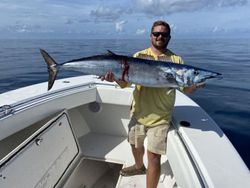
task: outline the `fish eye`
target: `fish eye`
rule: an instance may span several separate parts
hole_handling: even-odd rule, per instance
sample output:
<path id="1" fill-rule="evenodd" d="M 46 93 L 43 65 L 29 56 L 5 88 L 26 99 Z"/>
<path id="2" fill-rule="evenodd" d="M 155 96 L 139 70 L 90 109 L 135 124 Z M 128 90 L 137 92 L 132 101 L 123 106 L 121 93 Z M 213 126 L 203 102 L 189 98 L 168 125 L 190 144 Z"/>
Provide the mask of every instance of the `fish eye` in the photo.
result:
<path id="1" fill-rule="evenodd" d="M 173 75 L 169 73 L 168 73 L 164 76 L 168 79 L 173 79 Z"/>
<path id="2" fill-rule="evenodd" d="M 199 73 L 199 71 L 198 70 L 194 70 L 193 74 L 194 72 L 194 75 L 198 75 Z"/>

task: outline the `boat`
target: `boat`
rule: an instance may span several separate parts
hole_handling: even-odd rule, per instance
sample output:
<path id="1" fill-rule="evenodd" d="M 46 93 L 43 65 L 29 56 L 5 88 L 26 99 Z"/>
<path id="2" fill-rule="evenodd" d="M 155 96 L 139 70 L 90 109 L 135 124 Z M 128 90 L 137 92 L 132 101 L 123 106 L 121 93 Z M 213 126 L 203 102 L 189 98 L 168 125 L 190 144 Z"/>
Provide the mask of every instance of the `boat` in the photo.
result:
<path id="1" fill-rule="evenodd" d="M 140 175 L 128 177 L 124 177 L 119 174 L 120 169 L 134 163 L 130 147 L 127 141 L 128 124 L 130 117 L 130 108 L 134 86 L 122 89 L 117 84 L 103 81 L 92 75 L 86 75 L 56 80 L 53 89 L 47 92 L 47 82 L 36 84 L 0 94 L 0 188 L 33 187 L 38 188 L 42 187 L 85 188 L 124 188 L 137 187 L 142 188 L 146 187 L 146 175 Z M 211 117 L 196 103 L 183 93 L 177 91 L 175 104 L 171 126 L 167 136 L 167 154 L 162 156 L 161 167 L 161 172 L 158 188 L 179 187 L 187 188 L 204 187 L 233 187 L 250 187 L 250 180 L 249 171 L 242 159 L 227 137 Z M 144 161 L 147 166 L 147 158 L 145 157 Z M 147 144 L 145 139 L 145 148 Z"/>

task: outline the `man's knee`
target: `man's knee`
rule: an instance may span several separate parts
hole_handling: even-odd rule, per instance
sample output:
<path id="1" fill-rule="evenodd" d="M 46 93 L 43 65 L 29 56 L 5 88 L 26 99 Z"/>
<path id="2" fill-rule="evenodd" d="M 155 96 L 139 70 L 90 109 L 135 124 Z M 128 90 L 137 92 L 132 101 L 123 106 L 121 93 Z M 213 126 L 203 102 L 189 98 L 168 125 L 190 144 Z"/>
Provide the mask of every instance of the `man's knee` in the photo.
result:
<path id="1" fill-rule="evenodd" d="M 154 153 L 149 151 L 147 151 L 148 155 L 148 161 L 149 163 L 160 164 L 161 160 L 161 155 L 159 154 Z"/>

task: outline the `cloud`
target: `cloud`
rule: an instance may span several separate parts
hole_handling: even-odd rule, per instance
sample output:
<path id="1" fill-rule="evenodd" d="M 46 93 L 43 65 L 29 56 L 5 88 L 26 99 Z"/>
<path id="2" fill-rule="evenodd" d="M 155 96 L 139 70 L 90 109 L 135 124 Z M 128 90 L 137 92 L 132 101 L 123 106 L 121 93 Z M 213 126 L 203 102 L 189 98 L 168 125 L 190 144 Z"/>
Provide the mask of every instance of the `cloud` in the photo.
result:
<path id="1" fill-rule="evenodd" d="M 37 25 L 35 26 L 34 26 L 27 24 L 17 22 L 16 24 L 10 25 L 6 27 L 6 30 L 10 32 L 25 33 L 31 32 L 36 30 L 40 28 L 41 27 Z"/>
<path id="2" fill-rule="evenodd" d="M 122 32 L 125 24 L 126 24 L 126 21 L 119 21 L 121 22 L 117 22 L 116 21 L 115 26 L 117 32 Z"/>
<path id="3" fill-rule="evenodd" d="M 219 7 L 241 6 L 248 4 L 248 0 L 208 0 L 210 1 L 204 0 L 135 0 L 135 5 L 138 9 L 147 14 L 155 16 L 160 16 L 173 13 L 180 12 L 186 12 L 197 11 L 203 9 L 211 9 Z"/>
<path id="4" fill-rule="evenodd" d="M 112 8 L 101 6 L 96 9 L 97 10 L 92 10 L 90 14 L 90 15 L 94 17 L 95 21 L 112 22 L 116 20 L 121 16 L 123 12 L 122 9 L 118 8 Z"/>
<path id="5" fill-rule="evenodd" d="M 90 23 L 92 21 L 89 19 L 80 19 L 76 22 L 83 23 Z"/>
<path id="6" fill-rule="evenodd" d="M 143 35 L 146 31 L 146 29 L 137 29 L 136 34 L 137 35 Z"/>
<path id="7" fill-rule="evenodd" d="M 227 30 L 221 27 L 217 26 L 216 26 L 212 29 L 212 33 L 226 32 L 227 32 Z"/>
<path id="8" fill-rule="evenodd" d="M 9 25 L 3 28 L 2 26 L 0 29 L 1 31 L 11 33 L 51 33 L 55 31 L 53 30 L 48 28 L 44 28 L 40 25 L 36 24 L 32 25 L 34 24 L 28 24 L 20 22 L 16 22 L 16 23 Z"/>
<path id="9" fill-rule="evenodd" d="M 171 30 L 175 30 L 173 31 L 177 30 L 177 26 L 173 25 L 175 24 L 170 24 L 170 26 Z"/>
<path id="10" fill-rule="evenodd" d="M 117 20 L 123 15 L 127 14 L 131 14 L 133 10 L 131 8 L 127 7 L 118 7 L 110 6 L 112 7 L 103 6 L 99 6 L 97 9 L 93 10 L 90 12 L 90 16 L 94 18 L 95 21 L 100 22 L 113 22 Z"/>

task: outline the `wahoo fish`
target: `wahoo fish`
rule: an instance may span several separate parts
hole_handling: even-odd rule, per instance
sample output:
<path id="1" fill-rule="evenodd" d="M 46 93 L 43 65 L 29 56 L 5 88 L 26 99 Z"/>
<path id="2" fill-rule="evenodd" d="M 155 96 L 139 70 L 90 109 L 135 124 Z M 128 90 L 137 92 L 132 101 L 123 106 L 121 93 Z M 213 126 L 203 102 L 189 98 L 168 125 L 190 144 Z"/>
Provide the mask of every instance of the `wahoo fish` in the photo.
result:
<path id="1" fill-rule="evenodd" d="M 121 55 L 116 54 L 110 51 L 104 55 L 98 55 L 86 57 L 75 59 L 59 64 L 44 50 L 40 48 L 40 51 L 48 67 L 49 76 L 48 83 L 48 91 L 52 88 L 57 75 L 59 69 L 74 70 L 86 74 L 90 74 L 100 76 L 104 76 L 107 72 L 111 71 L 114 75 L 115 80 L 122 80 L 127 82 L 144 86 L 148 87 L 167 88 L 172 88 L 189 87 L 195 85 L 199 85 L 204 84 L 206 80 L 214 78 L 221 78 L 221 74 L 216 72 L 211 71 L 184 64 L 178 64 L 170 62 L 150 60 Z"/>

